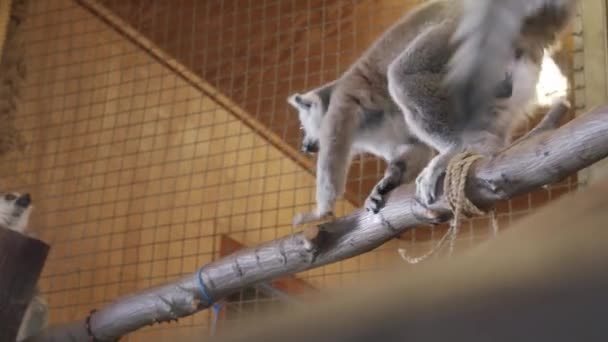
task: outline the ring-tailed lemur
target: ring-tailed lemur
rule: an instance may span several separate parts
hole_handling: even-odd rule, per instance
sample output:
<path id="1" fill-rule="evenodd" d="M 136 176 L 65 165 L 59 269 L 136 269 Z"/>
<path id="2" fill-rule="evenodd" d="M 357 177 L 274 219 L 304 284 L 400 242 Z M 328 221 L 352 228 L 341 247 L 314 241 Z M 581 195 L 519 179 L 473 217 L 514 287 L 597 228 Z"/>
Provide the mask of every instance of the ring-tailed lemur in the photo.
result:
<path id="1" fill-rule="evenodd" d="M 357 93 L 377 97 L 376 103 L 368 107 L 362 102 L 352 119 L 358 123 L 350 132 L 343 131 L 329 139 L 320 135 L 325 134 L 333 134 L 334 128 L 325 131 L 324 126 L 336 124 L 327 118 L 326 114 L 334 98 L 334 90 L 337 82 L 331 82 L 304 94 L 297 93 L 290 96 L 287 102 L 297 109 L 303 133 L 302 151 L 306 153 L 315 153 L 328 147 L 323 144 L 331 144 L 333 153 L 321 153 L 317 165 L 316 210 L 310 213 L 295 215 L 294 224 L 300 224 L 324 218 L 332 213 L 337 198 L 343 194 L 350 162 L 355 155 L 362 153 L 369 153 L 384 159 L 388 163 L 384 176 L 374 187 L 365 202 L 366 209 L 376 213 L 383 207 L 388 193 L 401 184 L 412 181 L 433 156 L 432 151 L 409 133 L 402 114 L 396 105 L 388 100 L 388 92 L 385 99 L 373 94 L 371 89 L 352 89 Z"/>
<path id="2" fill-rule="evenodd" d="M 306 129 L 305 146 L 318 139 L 317 178 L 317 209 L 312 213 L 297 216 L 294 223 L 302 223 L 330 216 L 337 197 L 343 193 L 345 180 L 354 145 L 367 127 L 403 121 L 393 119 L 387 120 L 394 111 L 393 107 L 396 102 L 404 114 L 406 125 L 392 127 L 402 127 L 402 134 L 395 133 L 397 137 L 410 137 L 410 131 L 427 145 L 431 146 L 444 155 L 467 143 L 461 143 L 464 133 L 459 131 L 459 124 L 451 121 L 449 96 L 441 85 L 447 63 L 453 49 L 449 43 L 462 12 L 462 0 L 436 0 L 416 7 L 390 28 L 338 79 L 303 96 L 293 96 L 289 102 L 300 109 L 300 113 L 309 113 L 316 104 L 315 115 L 305 115 L 301 120 Z M 515 107 L 519 110 L 528 100 L 528 88 L 534 89 L 538 72 L 537 61 L 530 59 L 536 56 L 526 48 L 519 49 L 517 59 L 513 58 L 512 66 L 503 70 L 504 79 L 492 87 L 493 96 L 500 99 L 509 110 Z M 501 134 L 511 126 L 515 113 L 503 110 L 494 118 L 480 119 L 491 122 L 491 131 L 497 131 Z M 436 180 L 433 173 L 427 172 L 442 166 L 436 156 L 427 168 L 426 177 L 418 176 L 420 193 L 425 195 Z M 382 137 L 383 128 L 374 132 L 374 138 Z M 465 138 L 477 141 L 477 133 Z M 315 127 L 311 122 L 322 122 Z M 517 83 L 517 89 L 513 88 L 513 82 Z M 427 194 L 425 202 L 431 202 Z M 375 155 L 384 155 L 376 150 Z M 367 146 L 379 147 L 374 143 Z"/>
<path id="3" fill-rule="evenodd" d="M 536 11 L 529 10 L 519 34 L 511 40 L 497 42 L 506 46 L 505 62 L 495 66 L 492 81 L 484 83 L 484 100 L 488 105 L 477 111 L 460 115 L 454 104 L 461 93 L 443 85 L 449 62 L 458 46 L 451 41 L 461 21 L 466 20 L 470 17 L 469 11 L 475 11 L 475 7 L 464 7 L 466 0 L 439 0 L 427 3 L 410 12 L 404 19 L 389 31 L 390 36 L 401 35 L 409 38 L 401 52 L 390 64 L 388 71 L 389 90 L 393 98 L 405 114 L 408 127 L 424 142 L 436 149 L 439 153 L 420 174 L 417 179 L 417 196 L 424 205 L 435 201 L 437 183 L 452 157 L 457 153 L 466 150 L 487 155 L 494 154 L 506 145 L 514 128 L 524 120 L 533 103 L 545 48 L 554 42 L 555 34 L 566 26 L 571 16 L 569 8 L 542 7 Z M 505 80 L 499 76 L 506 74 L 511 84 L 511 94 L 500 93 Z M 495 53 L 475 57 L 480 59 L 495 58 Z M 491 4 L 504 3 L 513 0 L 499 0 Z M 456 61 L 463 57 L 455 55 Z M 548 5 L 548 0 L 542 3 Z"/>
<path id="4" fill-rule="evenodd" d="M 32 209 L 30 194 L 4 193 L 0 193 L 0 225 L 20 233 L 27 235 L 27 228 L 30 214 Z M 47 304 L 40 292 L 37 286 L 23 318 L 17 337 L 17 342 L 22 341 L 46 328 L 48 319 L 47 308 Z"/>

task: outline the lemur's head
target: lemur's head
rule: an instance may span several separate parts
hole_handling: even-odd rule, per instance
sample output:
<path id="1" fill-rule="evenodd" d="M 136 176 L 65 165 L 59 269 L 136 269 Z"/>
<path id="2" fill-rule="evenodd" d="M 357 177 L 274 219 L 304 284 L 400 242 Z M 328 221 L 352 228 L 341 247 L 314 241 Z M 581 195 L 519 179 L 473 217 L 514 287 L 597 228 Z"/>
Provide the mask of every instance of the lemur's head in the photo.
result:
<path id="1" fill-rule="evenodd" d="M 29 194 L 7 193 L 0 193 L 0 225 L 13 230 L 23 233 L 27 227 L 28 222 L 31 209 L 31 198 Z"/>
<path id="2" fill-rule="evenodd" d="M 288 97 L 288 103 L 298 110 L 299 119 L 303 133 L 303 139 L 301 148 L 302 152 L 309 153 L 316 153 L 319 149 L 319 138 L 323 119 L 328 108 L 333 86 L 333 82 L 303 94 L 296 93 Z"/>

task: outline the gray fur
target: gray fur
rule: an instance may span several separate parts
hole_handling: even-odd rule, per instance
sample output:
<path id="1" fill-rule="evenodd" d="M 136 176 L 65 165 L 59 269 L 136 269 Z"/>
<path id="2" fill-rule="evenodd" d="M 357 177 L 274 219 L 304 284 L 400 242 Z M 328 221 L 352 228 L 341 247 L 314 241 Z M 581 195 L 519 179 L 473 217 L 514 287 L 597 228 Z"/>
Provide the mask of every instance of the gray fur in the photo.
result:
<path id="1" fill-rule="evenodd" d="M 341 90 L 340 100 L 351 102 L 353 110 L 349 112 L 330 113 L 337 99 L 335 89 L 345 89 L 343 82 L 349 82 L 343 78 L 302 94 L 292 94 L 287 101 L 297 109 L 304 134 L 302 145 L 304 151 L 317 152 L 307 147 L 317 146 L 321 152 L 317 162 L 317 207 L 314 212 L 295 215 L 294 224 L 300 224 L 325 218 L 332 216 L 335 203 L 338 197 L 343 194 L 348 168 L 353 157 L 358 154 L 367 152 L 383 158 L 388 164 L 384 177 L 378 182 L 364 204 L 369 211 L 378 212 L 383 206 L 390 191 L 405 181 L 412 181 L 432 156 L 432 151 L 409 133 L 402 114 L 386 92 L 384 100 L 369 88 L 352 89 L 352 94 L 348 94 Z M 377 102 L 368 101 L 371 97 L 375 97 Z M 329 148 L 332 152 L 324 154 Z"/>

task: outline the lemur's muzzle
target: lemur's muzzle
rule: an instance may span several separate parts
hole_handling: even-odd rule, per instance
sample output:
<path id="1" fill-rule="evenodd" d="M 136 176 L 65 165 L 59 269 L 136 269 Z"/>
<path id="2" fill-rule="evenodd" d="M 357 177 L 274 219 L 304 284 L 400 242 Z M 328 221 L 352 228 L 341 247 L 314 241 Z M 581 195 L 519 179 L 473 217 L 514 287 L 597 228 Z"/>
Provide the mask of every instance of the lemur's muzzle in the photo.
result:
<path id="1" fill-rule="evenodd" d="M 313 153 L 317 153 L 319 149 L 318 143 L 314 142 L 306 141 L 308 142 L 303 142 L 302 146 L 301 148 L 302 152 L 310 154 Z"/>
<path id="2" fill-rule="evenodd" d="M 14 202 L 19 206 L 25 208 L 29 207 L 29 206 L 31 203 L 31 198 L 30 194 L 27 193 L 22 195 Z"/>

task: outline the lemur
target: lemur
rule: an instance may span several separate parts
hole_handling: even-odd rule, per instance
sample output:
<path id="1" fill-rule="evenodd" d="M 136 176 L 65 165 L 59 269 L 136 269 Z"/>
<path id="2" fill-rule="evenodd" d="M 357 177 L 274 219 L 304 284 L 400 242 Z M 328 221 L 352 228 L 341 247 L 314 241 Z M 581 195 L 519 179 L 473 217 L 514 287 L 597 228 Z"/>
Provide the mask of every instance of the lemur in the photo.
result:
<path id="1" fill-rule="evenodd" d="M 386 33 L 384 41 L 387 51 L 391 46 L 398 45 L 403 49 L 388 65 L 388 81 L 390 94 L 403 111 L 407 124 L 417 137 L 439 152 L 417 178 L 417 197 L 426 206 L 436 200 L 436 185 L 451 158 L 456 154 L 465 150 L 486 155 L 493 155 L 508 144 L 513 129 L 526 119 L 526 114 L 534 104 L 535 90 L 545 49 L 555 42 L 556 34 L 566 27 L 573 13 L 574 1 L 534 1 L 524 4 L 519 0 L 489 0 L 469 2 L 465 0 L 436 0 L 417 7 Z M 506 38 L 493 43 L 492 47 L 503 44 L 498 54 L 485 48 L 473 48 L 471 53 L 488 52 L 474 57 L 482 63 L 492 66 L 492 76 L 477 84 L 476 73 L 470 80 L 473 89 L 483 88 L 483 98 L 474 100 L 487 104 L 475 111 L 463 113 L 455 107 L 462 92 L 458 87 L 468 87 L 457 82 L 462 78 L 454 77 L 457 87 L 450 87 L 450 78 L 446 78 L 450 59 L 452 68 L 457 68 L 466 56 L 467 43 L 474 42 L 478 36 L 487 37 L 487 32 L 482 30 L 493 26 L 489 32 L 494 32 L 516 21 L 498 19 L 500 15 L 486 15 L 502 8 L 511 8 L 508 2 L 517 5 L 511 12 L 523 24 Z M 467 32 L 460 25 L 467 27 L 466 21 L 477 16 L 496 19 L 495 21 L 485 20 L 483 26 L 477 26 L 460 45 L 454 33 Z M 504 84 L 505 78 L 510 80 L 512 90 L 508 96 L 503 96 L 499 90 Z M 490 10 L 475 7 L 486 2 Z M 502 62 L 497 64 L 487 59 L 498 58 Z M 464 75 L 471 76 L 465 69 Z M 403 40 L 397 44 L 398 37 Z M 457 77 L 457 70 L 452 69 Z"/>
<path id="2" fill-rule="evenodd" d="M 403 183 L 412 181 L 433 156 L 433 151 L 410 134 L 403 117 L 397 106 L 389 99 L 385 85 L 378 84 L 376 88 L 383 89 L 383 93 L 372 95 L 373 90 L 364 88 L 351 89 L 362 94 L 368 91 L 370 96 L 376 97 L 375 103 L 368 105 L 362 103 L 357 113 L 353 113 L 358 124 L 351 132 L 341 132 L 334 141 L 321 136 L 322 132 L 326 134 L 334 134 L 334 126 L 327 130 L 323 126 L 336 124 L 326 119 L 326 114 L 334 98 L 335 81 L 301 94 L 297 93 L 288 97 L 288 103 L 298 110 L 299 119 L 303 133 L 302 152 L 312 154 L 327 148 L 324 144 L 334 145 L 333 154 L 322 153 L 317 163 L 316 211 L 305 214 L 298 214 L 294 219 L 295 225 L 321 219 L 333 212 L 336 199 L 343 194 L 350 162 L 355 155 L 362 153 L 369 153 L 384 159 L 388 164 L 383 177 L 374 187 L 365 202 L 365 209 L 376 213 L 382 208 L 390 191 Z"/>
<path id="3" fill-rule="evenodd" d="M 29 194 L 6 193 L 0 193 L 0 225 L 17 232 L 27 235 L 28 222 L 32 208 L 31 202 L 31 198 Z M 47 326 L 48 319 L 47 308 L 47 303 L 41 295 L 37 286 L 31 301 L 28 306 L 19 329 L 16 342 L 22 341 L 31 336 L 35 335 Z"/>

